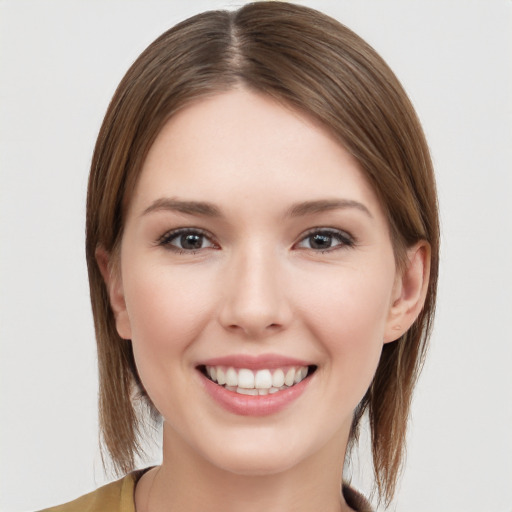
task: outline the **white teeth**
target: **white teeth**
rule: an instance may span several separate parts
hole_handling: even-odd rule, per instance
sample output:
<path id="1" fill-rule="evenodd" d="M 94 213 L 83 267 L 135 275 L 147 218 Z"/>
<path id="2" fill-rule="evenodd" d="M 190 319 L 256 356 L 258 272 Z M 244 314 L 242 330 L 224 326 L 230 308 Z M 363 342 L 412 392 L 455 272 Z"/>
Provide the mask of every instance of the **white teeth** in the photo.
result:
<path id="1" fill-rule="evenodd" d="M 307 368 L 303 367 L 299 369 L 298 369 L 295 374 L 294 383 L 296 383 L 296 384 L 300 382 L 306 377 L 307 373 Z"/>
<path id="2" fill-rule="evenodd" d="M 238 385 L 238 376 L 236 371 L 234 368 L 230 367 L 227 371 L 226 376 L 226 385 L 228 386 L 232 386 L 237 387 Z"/>
<path id="3" fill-rule="evenodd" d="M 285 380 L 285 376 L 283 370 L 279 369 L 278 369 L 273 373 L 272 380 L 272 386 L 276 388 L 280 388 L 284 383 Z"/>
<path id="4" fill-rule="evenodd" d="M 302 381 L 308 374 L 308 367 L 291 367 L 272 369 L 262 369 L 255 371 L 248 369 L 236 369 L 232 367 L 210 366 L 206 366 L 206 372 L 211 380 L 231 391 L 246 395 L 262 395 L 272 394 L 290 387 Z"/>
<path id="5" fill-rule="evenodd" d="M 239 386 L 236 390 L 237 393 L 247 395 L 252 395 L 254 396 L 258 395 L 258 390 L 253 388 L 249 389 L 240 387 Z"/>
<path id="6" fill-rule="evenodd" d="M 273 383 L 273 379 L 270 370 L 266 369 L 264 370 L 260 370 L 256 373 L 254 381 L 254 387 L 258 389 L 267 389 L 267 390 L 271 388 Z"/>
<path id="7" fill-rule="evenodd" d="M 287 371 L 285 379 L 285 383 L 287 386 L 291 386 L 294 384 L 295 372 L 295 368 L 291 368 Z"/>
<path id="8" fill-rule="evenodd" d="M 245 369 L 240 369 L 238 373 L 238 386 L 241 388 L 250 389 L 254 389 L 255 385 L 255 378 L 254 374 L 251 370 Z"/>
<path id="9" fill-rule="evenodd" d="M 223 385 L 226 384 L 226 375 L 222 369 L 221 367 L 217 368 L 217 382 L 219 385 Z"/>

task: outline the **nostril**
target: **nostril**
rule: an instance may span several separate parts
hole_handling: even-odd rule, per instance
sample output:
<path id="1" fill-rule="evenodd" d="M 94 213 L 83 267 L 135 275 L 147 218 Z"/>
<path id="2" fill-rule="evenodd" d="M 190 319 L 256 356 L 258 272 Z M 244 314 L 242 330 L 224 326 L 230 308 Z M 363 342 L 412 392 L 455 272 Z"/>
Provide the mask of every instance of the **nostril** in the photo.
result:
<path id="1" fill-rule="evenodd" d="M 249 333 L 253 331 L 255 332 L 260 329 L 255 327 L 247 326 L 249 327 L 245 327 L 242 325 L 232 324 L 227 326 L 228 329 L 234 331 L 243 330 L 241 331 L 246 331 Z M 278 323 L 271 323 L 262 329 L 262 331 L 273 330 L 273 331 L 281 329 L 282 326 Z"/>

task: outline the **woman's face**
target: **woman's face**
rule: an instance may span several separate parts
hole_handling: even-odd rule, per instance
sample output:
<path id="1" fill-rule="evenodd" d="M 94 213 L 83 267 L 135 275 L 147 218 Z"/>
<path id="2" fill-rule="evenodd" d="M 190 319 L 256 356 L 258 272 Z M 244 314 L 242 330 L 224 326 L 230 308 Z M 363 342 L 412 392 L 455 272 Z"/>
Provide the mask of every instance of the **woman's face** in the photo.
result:
<path id="1" fill-rule="evenodd" d="M 128 211 L 121 248 L 120 273 L 111 283 L 110 292 L 120 336 L 132 340 L 137 368 L 146 391 L 165 420 L 164 439 L 185 448 L 199 460 L 236 473 L 267 474 L 285 470 L 315 458 L 342 456 L 355 408 L 367 390 L 376 369 L 383 344 L 397 337 L 390 313 L 398 289 L 394 256 L 386 221 L 376 196 L 353 157 L 317 124 L 266 97 L 239 89 L 198 101 L 169 119 L 148 154 Z"/>

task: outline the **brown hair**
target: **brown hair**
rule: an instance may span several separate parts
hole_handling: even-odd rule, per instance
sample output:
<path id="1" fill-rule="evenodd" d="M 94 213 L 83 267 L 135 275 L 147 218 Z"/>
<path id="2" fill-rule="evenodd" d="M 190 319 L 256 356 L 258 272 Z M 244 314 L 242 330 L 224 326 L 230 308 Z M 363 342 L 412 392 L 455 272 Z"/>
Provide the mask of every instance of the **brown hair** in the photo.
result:
<path id="1" fill-rule="evenodd" d="M 357 160 L 380 199 L 388 219 L 398 267 L 404 264 L 405 248 L 425 239 L 431 246 L 430 278 L 424 308 L 411 328 L 396 342 L 385 344 L 376 374 L 371 385 L 355 413 L 350 443 L 356 442 L 360 420 L 367 411 L 369 416 L 375 474 L 379 493 L 387 503 L 392 499 L 404 451 L 405 434 L 412 393 L 423 360 L 434 311 L 437 281 L 439 232 L 435 183 L 427 144 L 413 108 L 398 80 L 385 63 L 367 43 L 337 21 L 309 8 L 281 2 L 255 2 L 235 11 L 212 11 L 195 16 L 179 24 L 162 35 L 145 50 L 124 76 L 110 104 L 100 131 L 93 156 L 87 199 L 87 259 L 99 357 L 100 399 L 100 419 L 103 439 L 117 469 L 125 473 L 133 469 L 135 454 L 139 452 L 138 435 L 141 418 L 134 409 L 133 392 L 138 387 L 151 407 L 139 381 L 130 342 L 118 336 L 106 288 L 95 258 L 96 248 L 102 247 L 111 254 L 116 252 L 122 237 L 124 212 L 148 151 L 163 125 L 175 112 L 196 99 L 241 85 L 272 97 L 305 113 L 323 124 Z"/>

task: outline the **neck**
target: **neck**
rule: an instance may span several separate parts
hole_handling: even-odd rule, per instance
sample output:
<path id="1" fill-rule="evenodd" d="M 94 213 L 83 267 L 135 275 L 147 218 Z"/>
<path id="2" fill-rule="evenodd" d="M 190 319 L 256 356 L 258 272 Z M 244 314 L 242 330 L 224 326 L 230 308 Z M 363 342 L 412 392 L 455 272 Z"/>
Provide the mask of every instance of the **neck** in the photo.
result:
<path id="1" fill-rule="evenodd" d="M 163 462 L 161 466 L 143 477 L 137 487 L 136 504 L 138 512 L 205 512 L 227 512 L 243 510 L 245 512 L 281 512 L 285 511 L 302 512 L 310 512 L 316 510 L 331 512 L 349 511 L 341 493 L 343 461 L 348 436 L 340 435 L 318 452 L 287 469 L 273 474 L 255 475 L 238 474 L 219 468 L 203 458 L 184 443 L 164 424 L 164 450 Z"/>

